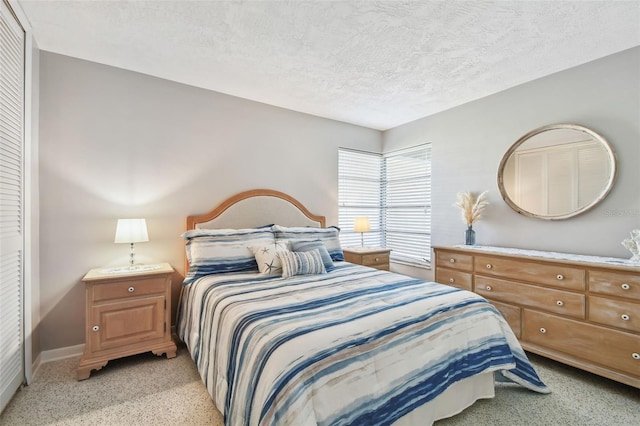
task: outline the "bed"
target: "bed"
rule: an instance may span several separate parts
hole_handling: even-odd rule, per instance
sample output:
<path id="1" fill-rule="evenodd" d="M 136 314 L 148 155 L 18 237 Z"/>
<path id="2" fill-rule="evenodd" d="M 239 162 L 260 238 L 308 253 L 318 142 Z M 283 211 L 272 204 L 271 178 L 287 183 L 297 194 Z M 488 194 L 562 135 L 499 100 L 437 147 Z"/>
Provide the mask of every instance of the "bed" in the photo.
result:
<path id="1" fill-rule="evenodd" d="M 226 425 L 383 425 L 430 425 L 435 421 L 458 413 L 479 399 L 493 397 L 495 380 L 510 381 L 538 393 L 548 393 L 505 320 L 487 300 L 468 291 L 345 262 L 341 252 L 338 228 L 326 226 L 325 217 L 313 214 L 292 196 L 273 190 L 252 190 L 231 197 L 206 214 L 187 217 L 185 279 L 178 308 L 177 333 L 188 349 L 214 403 L 224 417 Z"/>

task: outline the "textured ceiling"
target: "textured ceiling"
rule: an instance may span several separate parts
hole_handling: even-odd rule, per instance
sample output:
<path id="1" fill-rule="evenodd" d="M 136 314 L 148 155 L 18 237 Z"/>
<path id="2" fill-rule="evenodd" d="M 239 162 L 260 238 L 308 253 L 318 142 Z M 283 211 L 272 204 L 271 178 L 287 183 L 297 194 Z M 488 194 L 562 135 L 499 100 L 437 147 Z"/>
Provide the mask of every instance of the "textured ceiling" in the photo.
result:
<path id="1" fill-rule="evenodd" d="M 474 100 L 525 82 L 629 48 L 640 45 L 640 1 L 174 1 L 45 1 L 19 0 L 29 20 L 38 46 L 44 50 L 131 70 L 285 108 L 383 130 Z"/>

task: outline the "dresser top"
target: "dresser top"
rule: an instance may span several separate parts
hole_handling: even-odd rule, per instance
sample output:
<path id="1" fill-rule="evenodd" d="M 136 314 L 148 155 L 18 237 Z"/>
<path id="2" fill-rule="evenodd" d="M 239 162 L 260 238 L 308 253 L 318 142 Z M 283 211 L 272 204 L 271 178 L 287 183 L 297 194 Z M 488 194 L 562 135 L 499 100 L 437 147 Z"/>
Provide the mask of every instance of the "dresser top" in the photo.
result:
<path id="1" fill-rule="evenodd" d="M 530 257 L 572 262 L 593 264 L 594 265 L 619 267 L 628 268 L 637 268 L 640 272 L 640 263 L 633 262 L 629 259 L 583 255 L 556 252 L 532 250 L 514 248 L 473 245 L 457 245 L 449 247 L 450 249 L 463 250 L 471 252 L 486 253 L 491 253 L 509 255 L 524 257 Z M 447 247 L 440 247 L 438 248 L 446 249 Z"/>

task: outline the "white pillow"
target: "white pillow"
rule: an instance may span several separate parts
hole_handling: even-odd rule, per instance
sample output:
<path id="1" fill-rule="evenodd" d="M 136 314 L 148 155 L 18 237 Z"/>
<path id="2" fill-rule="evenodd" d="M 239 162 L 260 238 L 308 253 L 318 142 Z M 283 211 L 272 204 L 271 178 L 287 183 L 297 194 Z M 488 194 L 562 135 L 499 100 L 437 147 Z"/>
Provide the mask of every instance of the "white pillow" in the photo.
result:
<path id="1" fill-rule="evenodd" d="M 282 265 L 280 259 L 277 254 L 279 252 L 288 250 L 288 244 L 285 242 L 276 242 L 266 245 L 250 246 L 249 249 L 254 255 L 260 274 L 277 275 L 282 275 Z"/>
<path id="2" fill-rule="evenodd" d="M 271 228 L 274 233 L 276 241 L 303 241 L 318 240 L 322 241 L 330 256 L 333 261 L 344 261 L 344 257 L 339 238 L 339 228 L 333 226 L 326 228 L 300 227 L 287 227 L 275 225 Z"/>

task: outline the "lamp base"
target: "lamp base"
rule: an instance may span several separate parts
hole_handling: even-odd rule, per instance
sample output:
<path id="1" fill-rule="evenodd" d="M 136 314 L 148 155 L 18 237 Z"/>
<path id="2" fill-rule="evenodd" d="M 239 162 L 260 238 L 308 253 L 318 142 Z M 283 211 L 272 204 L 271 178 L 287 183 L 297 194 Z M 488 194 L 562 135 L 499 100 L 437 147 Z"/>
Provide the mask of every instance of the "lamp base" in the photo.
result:
<path id="1" fill-rule="evenodd" d="M 129 267 L 130 269 L 134 269 L 135 261 L 135 253 L 134 242 L 130 243 L 130 252 Z"/>

